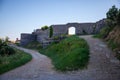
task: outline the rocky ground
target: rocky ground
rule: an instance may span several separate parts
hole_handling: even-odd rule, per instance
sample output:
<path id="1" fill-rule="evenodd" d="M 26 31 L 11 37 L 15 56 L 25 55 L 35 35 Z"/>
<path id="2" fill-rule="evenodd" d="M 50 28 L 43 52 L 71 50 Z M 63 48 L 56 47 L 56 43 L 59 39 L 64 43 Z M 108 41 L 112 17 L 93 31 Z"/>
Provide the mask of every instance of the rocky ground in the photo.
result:
<path id="1" fill-rule="evenodd" d="M 79 36 L 85 39 L 88 43 L 90 47 L 90 60 L 87 68 L 86 68 L 82 70 L 66 72 L 63 73 L 63 72 L 56 71 L 53 67 L 52 63 L 51 65 L 51 60 L 47 57 L 41 54 L 36 51 L 28 49 L 26 49 L 19 47 L 15 47 L 26 52 L 27 52 L 32 55 L 33 59 L 31 61 L 24 65 L 15 69 L 5 73 L 1 75 L 0 76 L 0 80 L 120 80 L 120 62 L 113 56 L 113 52 L 109 49 L 107 47 L 105 43 L 98 39 L 93 38 L 90 36 Z"/>

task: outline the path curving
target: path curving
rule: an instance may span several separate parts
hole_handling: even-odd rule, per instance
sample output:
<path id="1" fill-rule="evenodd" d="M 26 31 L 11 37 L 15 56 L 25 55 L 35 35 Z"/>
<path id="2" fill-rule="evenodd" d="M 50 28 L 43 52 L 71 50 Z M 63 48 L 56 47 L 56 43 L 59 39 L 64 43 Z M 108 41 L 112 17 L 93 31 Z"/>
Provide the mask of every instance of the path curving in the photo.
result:
<path id="1" fill-rule="evenodd" d="M 100 41 L 99 39 L 95 39 L 90 36 L 79 36 L 85 39 L 88 43 L 90 47 L 90 60 L 87 68 L 83 70 L 81 70 L 69 72 L 64 73 L 56 71 L 53 69 L 53 65 L 51 64 L 51 60 L 47 57 L 41 54 L 36 51 L 28 49 L 26 49 L 19 47 L 15 47 L 28 53 L 32 55 L 33 59 L 31 61 L 24 65 L 15 69 L 5 73 L 1 75 L 0 76 L 0 80 L 119 80 L 120 78 L 120 62 L 112 55 L 112 51 L 110 51 L 107 47 L 104 42 Z"/>

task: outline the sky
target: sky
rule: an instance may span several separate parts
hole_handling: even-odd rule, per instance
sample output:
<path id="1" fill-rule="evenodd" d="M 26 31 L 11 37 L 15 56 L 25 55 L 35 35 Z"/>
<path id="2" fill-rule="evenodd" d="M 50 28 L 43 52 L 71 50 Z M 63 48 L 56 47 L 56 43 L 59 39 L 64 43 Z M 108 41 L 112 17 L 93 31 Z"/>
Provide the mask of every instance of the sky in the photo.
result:
<path id="1" fill-rule="evenodd" d="M 42 26 L 47 25 L 49 26 L 55 24 L 64 24 L 72 22 L 76 22 L 80 23 L 85 22 L 94 22 L 98 21 L 103 18 L 106 18 L 106 13 L 114 4 L 118 9 L 120 6 L 120 0 L 0 0 L 0 38 L 5 38 L 7 35 L 10 39 L 11 40 L 16 40 L 16 38 L 19 38 L 20 40 L 20 34 L 23 33 L 30 33 L 35 29 L 41 28 Z"/>

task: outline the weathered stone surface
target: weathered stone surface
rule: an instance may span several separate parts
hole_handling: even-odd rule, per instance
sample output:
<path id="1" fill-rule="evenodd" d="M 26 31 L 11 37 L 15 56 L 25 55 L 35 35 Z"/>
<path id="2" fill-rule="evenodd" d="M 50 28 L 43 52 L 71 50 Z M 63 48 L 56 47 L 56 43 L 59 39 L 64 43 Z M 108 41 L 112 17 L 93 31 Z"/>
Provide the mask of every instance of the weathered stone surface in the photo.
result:
<path id="1" fill-rule="evenodd" d="M 37 39 L 36 40 L 41 43 L 44 41 L 45 41 L 45 39 L 49 37 L 49 30 L 43 30 L 45 31 L 41 30 L 38 32 L 37 30 L 36 36 L 37 34 Z"/>
<path id="2" fill-rule="evenodd" d="M 31 42 L 34 41 L 36 41 L 36 36 L 37 35 L 33 34 L 22 33 L 21 36 L 20 45 L 24 46 L 25 45 L 26 45 Z"/>
<path id="3" fill-rule="evenodd" d="M 67 26 L 65 25 L 51 25 L 53 29 L 53 36 L 57 36 L 63 34 L 67 34 Z"/>
<path id="4" fill-rule="evenodd" d="M 101 20 L 97 22 L 96 21 L 95 28 L 95 33 L 99 33 L 102 28 L 105 27 L 106 27 L 107 23 L 106 24 L 106 19 L 103 19 Z"/>
<path id="5" fill-rule="evenodd" d="M 106 26 L 106 22 L 105 19 L 103 19 L 95 23 L 70 23 L 58 25 L 51 25 L 53 29 L 53 36 L 58 36 L 64 34 L 68 34 L 68 29 L 71 27 L 75 27 L 76 35 L 84 35 L 89 34 L 87 35 L 92 34 L 94 34 L 99 33 L 102 28 Z M 33 34 L 29 34 L 23 33 L 21 35 L 21 45 L 25 45 L 32 41 L 37 41 L 41 43 L 48 42 L 47 39 L 48 37 L 49 39 L 49 29 L 45 30 L 37 29 L 33 32 L 31 33 Z"/>

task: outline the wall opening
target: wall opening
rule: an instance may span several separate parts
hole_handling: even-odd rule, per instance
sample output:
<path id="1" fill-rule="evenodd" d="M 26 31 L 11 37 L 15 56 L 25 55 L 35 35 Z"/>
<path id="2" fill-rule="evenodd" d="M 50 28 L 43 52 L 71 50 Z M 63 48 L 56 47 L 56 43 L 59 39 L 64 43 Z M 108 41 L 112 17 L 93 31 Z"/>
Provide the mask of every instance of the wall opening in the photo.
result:
<path id="1" fill-rule="evenodd" d="M 68 35 L 75 35 L 76 33 L 76 31 L 75 27 L 69 27 L 68 30 Z"/>

